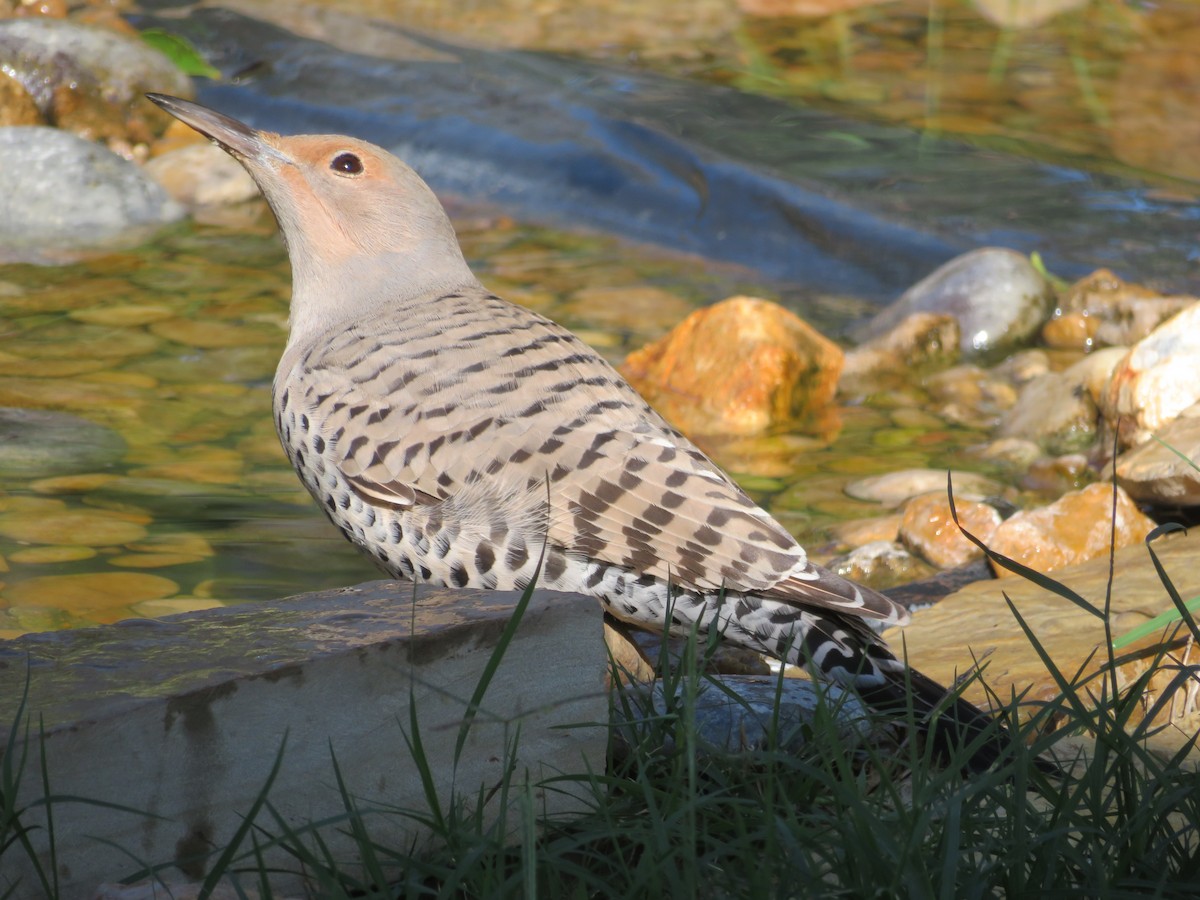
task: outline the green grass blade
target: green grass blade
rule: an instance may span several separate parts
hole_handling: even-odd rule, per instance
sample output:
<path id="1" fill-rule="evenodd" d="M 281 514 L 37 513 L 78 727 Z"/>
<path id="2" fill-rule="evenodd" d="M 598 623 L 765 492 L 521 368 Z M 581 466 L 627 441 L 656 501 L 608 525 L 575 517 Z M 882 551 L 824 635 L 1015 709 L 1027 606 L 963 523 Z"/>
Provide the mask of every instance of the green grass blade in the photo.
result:
<path id="1" fill-rule="evenodd" d="M 1021 564 L 991 549 L 981 540 L 965 529 L 959 520 L 953 497 L 952 473 L 947 472 L 947 494 L 952 518 L 961 533 L 971 542 L 981 549 L 993 562 L 1048 591 L 1068 600 L 1079 608 L 1101 620 L 1105 618 L 1103 611 L 1066 586 L 1043 574 Z"/>
<path id="2" fill-rule="evenodd" d="M 456 768 L 464 746 L 483 699 L 527 609 L 541 571 L 546 549 L 543 543 L 542 551 L 529 584 L 522 593 L 511 616 L 503 629 L 478 681 L 469 702 L 459 729 L 453 756 L 453 763 Z"/>
<path id="3" fill-rule="evenodd" d="M 288 736 L 285 731 L 266 782 L 260 789 L 229 843 L 220 854 L 201 886 L 198 895 L 198 900 L 207 900 L 215 889 L 236 855 L 247 834 L 251 831 L 255 819 L 266 802 L 270 790 L 282 767 Z"/>

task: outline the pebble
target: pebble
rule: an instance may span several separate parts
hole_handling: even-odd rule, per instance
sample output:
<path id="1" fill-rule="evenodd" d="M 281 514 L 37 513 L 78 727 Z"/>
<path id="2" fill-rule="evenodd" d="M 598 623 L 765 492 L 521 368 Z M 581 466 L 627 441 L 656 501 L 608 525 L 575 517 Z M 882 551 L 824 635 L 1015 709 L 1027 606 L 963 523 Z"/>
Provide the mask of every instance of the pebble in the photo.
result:
<path id="1" fill-rule="evenodd" d="M 83 546 L 96 547 L 120 545 L 143 539 L 147 533 L 145 527 L 150 518 L 97 509 L 78 509 L 32 514 L 6 512 L 0 515 L 0 535 L 19 542 L 69 546 Z"/>
<path id="2" fill-rule="evenodd" d="M 7 479 L 36 479 L 103 468 L 117 462 L 125 452 L 125 443 L 115 431 L 84 418 L 67 413 L 38 409 L 0 408 L 0 470 Z"/>
<path id="3" fill-rule="evenodd" d="M 97 551 L 92 547 L 84 546 L 59 545 L 57 546 L 48 546 L 30 547 L 15 551 L 9 555 L 9 559 L 16 563 L 32 565 L 41 565 L 73 562 L 92 558 L 97 555 Z"/>
<path id="4" fill-rule="evenodd" d="M 934 570 L 929 564 L 913 555 L 908 549 L 896 543 L 887 541 L 874 541 L 857 548 L 846 555 L 830 562 L 827 567 L 844 578 L 881 590 L 926 578 L 933 574 Z"/>
<path id="5" fill-rule="evenodd" d="M 1044 276 L 1035 269 L 1027 256 L 1005 248 L 984 247 L 959 256 L 940 267 L 875 316 L 855 333 L 856 339 L 865 340 L 886 333 L 914 313 L 925 312 L 951 315 L 958 323 L 961 335 L 959 345 L 964 356 L 975 356 L 1014 346 L 1035 336 L 1055 304 L 1053 290 Z"/>
<path id="6" fill-rule="evenodd" d="M 1133 499 L 1161 506 L 1200 506 L 1200 403 L 1186 410 L 1159 432 L 1156 440 L 1150 440 L 1121 455 L 1116 462 L 1116 476 L 1120 485 Z"/>
<path id="7" fill-rule="evenodd" d="M 946 494 L 942 491 L 913 497 L 905 503 L 899 533 L 901 543 L 918 556 L 940 569 L 947 569 L 963 565 L 983 555 L 983 551 L 968 539 L 953 519 Z M 987 543 L 1001 522 L 1001 515 L 991 505 L 955 497 L 955 509 L 961 526 L 978 539 Z"/>
<path id="8" fill-rule="evenodd" d="M 7 585 L 3 594 L 14 608 L 48 603 L 51 599 L 55 607 L 75 616 L 99 622 L 109 622 L 128 616 L 128 608 L 141 601 L 162 599 L 178 593 L 179 587 L 175 582 L 161 576 L 144 573 L 124 572 L 95 572 L 82 574 L 39 576 Z"/>
<path id="9" fill-rule="evenodd" d="M 948 474 L 952 480 L 955 500 L 981 500 L 987 497 L 1003 495 L 1004 486 L 989 478 L 973 473 L 955 470 L 950 472 L 938 469 L 914 468 L 890 472 L 858 480 L 845 486 L 845 492 L 853 498 L 879 503 L 885 506 L 894 507 L 915 496 L 932 492 L 946 495 Z"/>

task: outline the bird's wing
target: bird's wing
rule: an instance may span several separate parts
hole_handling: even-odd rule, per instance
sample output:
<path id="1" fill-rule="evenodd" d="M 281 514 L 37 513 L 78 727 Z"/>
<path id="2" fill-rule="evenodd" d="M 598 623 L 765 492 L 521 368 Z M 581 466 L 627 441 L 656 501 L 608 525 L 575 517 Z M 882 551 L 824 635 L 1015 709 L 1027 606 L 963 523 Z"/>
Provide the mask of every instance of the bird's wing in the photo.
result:
<path id="1" fill-rule="evenodd" d="M 488 316 L 505 339 L 489 348 L 486 335 L 468 340 L 469 354 L 461 347 L 414 360 L 424 352 L 402 333 L 347 334 L 307 361 L 311 413 L 338 442 L 338 466 L 355 490 L 368 501 L 402 508 L 417 503 L 437 503 L 487 479 L 503 484 L 485 496 L 526 508 L 532 491 L 547 505 L 548 541 L 571 554 L 667 579 L 685 588 L 749 592 L 794 604 L 828 608 L 890 622 L 905 620 L 907 612 L 886 598 L 812 565 L 794 538 L 689 441 L 657 415 L 612 367 L 570 332 L 539 316 L 503 303 Z M 452 345 L 455 333 L 452 324 L 442 337 Z"/>

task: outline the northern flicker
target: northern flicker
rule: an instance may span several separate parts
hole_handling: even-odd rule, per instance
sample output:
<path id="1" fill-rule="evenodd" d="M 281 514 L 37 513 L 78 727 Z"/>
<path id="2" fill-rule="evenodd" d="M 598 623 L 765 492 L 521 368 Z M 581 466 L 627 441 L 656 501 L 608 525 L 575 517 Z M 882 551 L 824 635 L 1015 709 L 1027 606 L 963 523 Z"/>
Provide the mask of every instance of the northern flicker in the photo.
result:
<path id="1" fill-rule="evenodd" d="M 149 99 L 223 147 L 249 171 L 277 216 L 294 271 L 288 339 L 274 382 L 274 414 L 281 441 L 305 486 L 343 534 L 393 576 L 460 588 L 522 589 L 536 578 L 541 587 L 590 595 L 619 620 L 658 630 L 720 629 L 726 639 L 811 670 L 833 682 L 854 688 L 871 705 L 928 715 L 947 698 L 945 689 L 902 664 L 866 622 L 904 623 L 908 612 L 886 597 L 811 564 L 797 541 L 685 437 L 654 412 L 608 363 L 573 334 L 545 317 L 502 300 L 480 284 L 463 258 L 454 229 L 435 195 L 414 171 L 380 147 L 344 136 L 281 136 L 254 129 L 195 103 L 152 93 Z M 933 735 L 948 746 L 981 735 L 990 719 L 961 699 L 952 699 Z M 983 768 L 1001 752 L 996 739 L 982 740 L 973 764 Z"/>

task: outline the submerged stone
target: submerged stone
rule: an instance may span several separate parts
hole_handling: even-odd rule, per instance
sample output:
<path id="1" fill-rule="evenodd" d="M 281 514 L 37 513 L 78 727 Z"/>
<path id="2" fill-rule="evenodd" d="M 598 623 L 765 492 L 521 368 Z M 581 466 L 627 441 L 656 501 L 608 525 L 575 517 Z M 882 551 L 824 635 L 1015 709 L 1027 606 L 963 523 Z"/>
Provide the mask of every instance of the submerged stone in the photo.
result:
<path id="1" fill-rule="evenodd" d="M 16 408 L 0 408 L 0 479 L 36 479 L 97 470 L 114 464 L 125 453 L 125 442 L 116 432 L 82 417 L 56 411 Z"/>

